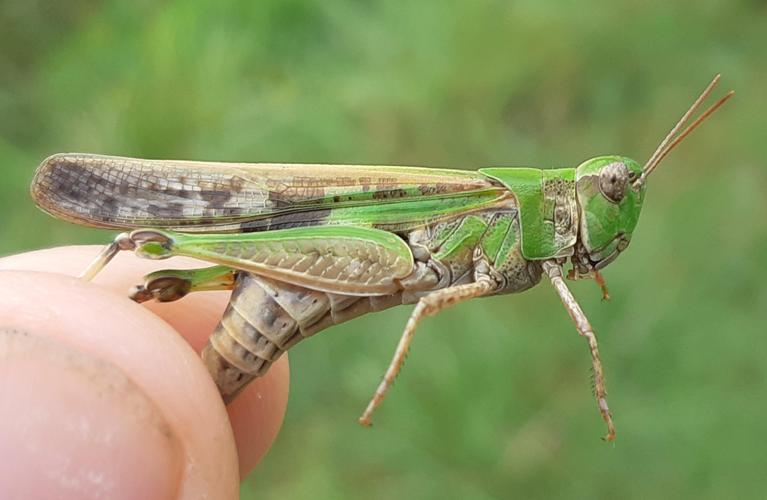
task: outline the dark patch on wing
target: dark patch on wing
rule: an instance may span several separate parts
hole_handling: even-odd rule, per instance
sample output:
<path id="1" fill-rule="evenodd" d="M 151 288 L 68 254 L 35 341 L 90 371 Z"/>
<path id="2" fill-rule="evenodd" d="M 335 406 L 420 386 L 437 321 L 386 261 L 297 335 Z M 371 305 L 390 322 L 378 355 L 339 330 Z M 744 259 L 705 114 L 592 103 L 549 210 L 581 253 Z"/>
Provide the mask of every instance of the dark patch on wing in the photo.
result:
<path id="1" fill-rule="evenodd" d="M 233 195 L 233 191 L 229 191 L 221 189 L 212 189 L 208 190 L 202 190 L 198 192 L 202 200 L 214 206 L 218 206 L 223 205 L 230 201 Z"/>
<path id="2" fill-rule="evenodd" d="M 425 196 L 439 195 L 451 192 L 452 186 L 448 184 L 444 183 L 437 183 L 433 184 L 422 184 L 418 186 L 420 193 Z"/>
<path id="3" fill-rule="evenodd" d="M 400 198 L 404 198 L 408 196 L 408 192 L 404 189 L 387 189 L 385 190 L 380 190 L 373 193 L 373 199 L 376 200 L 395 199 Z"/>
<path id="4" fill-rule="evenodd" d="M 64 206 L 71 206 L 74 204 L 78 204 L 83 195 L 83 187 L 92 174 L 88 169 L 72 161 L 65 160 L 60 163 L 60 167 L 52 170 L 46 179 L 47 183 L 45 194 L 58 203 Z"/>
<path id="5" fill-rule="evenodd" d="M 114 196 L 110 195 L 104 195 L 102 199 L 102 207 L 108 211 L 114 213 L 118 211 L 120 207 L 120 203 L 118 199 Z"/>
<path id="6" fill-rule="evenodd" d="M 251 220 L 240 223 L 240 230 L 245 233 L 299 227 L 304 227 L 321 225 L 325 224 L 332 210 L 330 209 L 318 209 L 318 210 L 290 212 L 275 215 Z"/>
<path id="7" fill-rule="evenodd" d="M 234 193 L 241 193 L 247 181 L 238 175 L 234 175 L 230 177 L 230 190 Z"/>
<path id="8" fill-rule="evenodd" d="M 170 218 L 178 217 L 183 211 L 186 206 L 186 203 L 179 201 L 168 201 L 161 204 L 153 204 L 148 206 L 149 211 L 159 217 Z"/>

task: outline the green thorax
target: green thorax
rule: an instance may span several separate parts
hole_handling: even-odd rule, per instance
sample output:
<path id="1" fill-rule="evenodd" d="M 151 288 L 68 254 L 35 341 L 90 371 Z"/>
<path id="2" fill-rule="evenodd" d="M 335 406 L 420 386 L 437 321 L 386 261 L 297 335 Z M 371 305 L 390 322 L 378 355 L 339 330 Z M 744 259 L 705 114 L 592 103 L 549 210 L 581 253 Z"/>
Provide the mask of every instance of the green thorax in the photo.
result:
<path id="1" fill-rule="evenodd" d="M 512 192 L 517 199 L 521 232 L 522 253 L 525 258 L 535 260 L 572 255 L 574 246 L 578 239 L 579 216 L 576 195 L 575 168 L 570 168 L 546 170 L 534 168 L 510 168 L 500 167 L 480 169 L 481 173 L 500 182 Z"/>

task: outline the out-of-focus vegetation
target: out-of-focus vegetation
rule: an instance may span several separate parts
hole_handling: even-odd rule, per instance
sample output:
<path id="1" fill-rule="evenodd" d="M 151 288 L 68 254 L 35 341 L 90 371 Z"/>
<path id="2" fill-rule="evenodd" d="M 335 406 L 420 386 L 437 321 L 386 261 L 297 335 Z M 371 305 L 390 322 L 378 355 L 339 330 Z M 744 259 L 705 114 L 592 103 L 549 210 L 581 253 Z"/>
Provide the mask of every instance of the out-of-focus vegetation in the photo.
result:
<path id="1" fill-rule="evenodd" d="M 618 153 L 644 160 L 693 98 L 717 71 L 738 94 L 730 104 L 677 149 L 651 179 L 645 210 L 630 249 L 605 272 L 614 299 L 604 304 L 593 282 L 572 285 L 599 334 L 619 436 L 615 446 L 602 443 L 603 426 L 590 393 L 588 353 L 550 287 L 464 304 L 424 323 L 400 380 L 383 406 L 371 431 L 354 423 L 382 374 L 410 310 L 402 308 L 359 319 L 319 335 L 292 352 L 292 394 L 285 427 L 269 456 L 244 485 L 243 497 L 264 499 L 419 498 L 755 498 L 765 495 L 767 460 L 767 334 L 767 158 L 765 90 L 767 86 L 767 9 L 763 2 L 726 0 L 626 2 L 261 0 L 75 1 L 67 2 L 0 2 L 0 254 L 60 244 L 108 241 L 111 235 L 58 222 L 37 211 L 26 190 L 38 161 L 53 152 L 78 151 L 161 158 L 427 165 L 470 168 L 492 165 L 569 166 L 598 154 Z"/>

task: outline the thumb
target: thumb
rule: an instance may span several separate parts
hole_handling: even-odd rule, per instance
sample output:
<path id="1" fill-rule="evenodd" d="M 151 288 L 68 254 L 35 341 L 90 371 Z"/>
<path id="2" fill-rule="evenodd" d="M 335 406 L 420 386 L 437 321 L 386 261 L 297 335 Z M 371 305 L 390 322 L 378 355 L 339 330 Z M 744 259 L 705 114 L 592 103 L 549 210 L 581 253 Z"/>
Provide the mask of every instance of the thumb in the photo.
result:
<path id="1" fill-rule="evenodd" d="M 144 308 L 119 295 L 66 276 L 36 272 L 0 271 L 0 460 L 0 498 L 236 498 L 238 491 L 237 453 L 227 415 L 215 387 L 196 354 L 171 327 Z"/>

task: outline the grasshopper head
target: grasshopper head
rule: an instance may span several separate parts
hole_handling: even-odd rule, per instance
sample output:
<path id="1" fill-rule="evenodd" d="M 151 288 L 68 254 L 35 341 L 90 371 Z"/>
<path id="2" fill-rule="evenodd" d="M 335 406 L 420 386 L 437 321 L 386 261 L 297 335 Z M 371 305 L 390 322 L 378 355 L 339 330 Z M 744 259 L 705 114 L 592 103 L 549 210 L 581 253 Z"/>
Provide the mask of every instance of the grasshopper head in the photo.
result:
<path id="1" fill-rule="evenodd" d="M 584 273 L 591 269 L 600 269 L 614 260 L 620 252 L 627 247 L 639 217 L 647 184 L 635 182 L 642 176 L 642 167 L 634 160 L 619 156 L 604 156 L 587 160 L 576 168 L 576 190 L 580 216 L 579 240 L 580 244 L 578 259 L 586 268 L 580 270 Z"/>
<path id="2" fill-rule="evenodd" d="M 733 95 L 732 90 L 717 101 L 684 129 L 680 131 L 692 115 L 713 89 L 721 76 L 717 75 L 664 139 L 643 168 L 634 160 L 619 156 L 603 156 L 588 160 L 576 168 L 576 190 L 580 216 L 579 240 L 573 260 L 575 275 L 589 275 L 611 263 L 628 245 L 638 220 L 644 198 L 647 179 L 667 154 L 701 123 Z"/>

